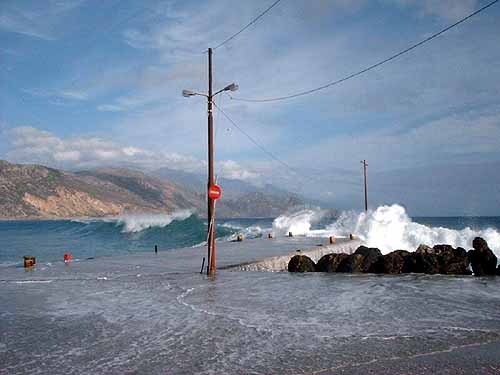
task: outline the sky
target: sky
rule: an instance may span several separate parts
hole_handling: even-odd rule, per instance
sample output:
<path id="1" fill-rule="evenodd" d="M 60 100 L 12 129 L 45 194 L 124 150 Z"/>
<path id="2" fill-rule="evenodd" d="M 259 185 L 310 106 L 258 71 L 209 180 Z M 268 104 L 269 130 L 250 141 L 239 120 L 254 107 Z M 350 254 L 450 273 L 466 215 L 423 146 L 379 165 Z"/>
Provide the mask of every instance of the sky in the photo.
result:
<path id="1" fill-rule="evenodd" d="M 500 3 L 419 48 L 376 69 L 331 88 L 291 100 L 266 103 L 250 103 L 234 99 L 260 99 L 291 94 L 331 82 L 369 66 L 450 25 L 488 2 L 475 0 L 283 0 L 243 33 L 214 51 L 214 89 L 236 82 L 240 90 L 217 96 L 216 103 L 239 127 L 232 125 L 216 108 L 215 117 L 216 175 L 257 184 L 271 183 L 335 207 L 360 209 L 363 205 L 361 160 L 367 159 L 370 205 L 402 203 L 412 215 L 500 215 L 500 191 L 497 164 L 500 159 Z M 0 159 L 24 163 L 39 163 L 69 170 L 121 165 L 152 170 L 163 167 L 205 174 L 207 149 L 206 100 L 201 96 L 185 98 L 180 93 L 184 89 L 207 92 L 207 47 L 214 47 L 236 32 L 274 2 L 270 0 L 236 2 L 228 0 L 193 1 L 49 0 L 43 1 L 0 1 Z M 435 177 L 447 170 L 453 186 Z M 470 178 L 472 171 L 482 171 L 483 182 Z M 451 190 L 453 199 L 439 199 Z M 257 147 L 238 127 L 258 143 Z"/>

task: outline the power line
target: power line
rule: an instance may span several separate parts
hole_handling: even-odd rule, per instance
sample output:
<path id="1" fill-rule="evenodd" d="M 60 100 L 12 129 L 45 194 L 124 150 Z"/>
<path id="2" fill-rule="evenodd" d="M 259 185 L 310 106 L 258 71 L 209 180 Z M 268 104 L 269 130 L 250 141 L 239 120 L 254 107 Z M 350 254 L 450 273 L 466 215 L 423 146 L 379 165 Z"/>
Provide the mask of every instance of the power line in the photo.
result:
<path id="1" fill-rule="evenodd" d="M 444 33 L 457 26 L 485 10 L 495 4 L 500 0 L 494 0 L 486 5 L 451 25 L 411 46 L 387 58 L 364 69 L 340 79 L 315 88 L 284 96 L 274 98 L 260 99 L 249 99 L 230 97 L 233 100 L 248 102 L 269 102 L 286 100 L 306 95 L 334 86 L 361 75 L 401 56 L 434 39 Z"/>
<path id="2" fill-rule="evenodd" d="M 222 113 L 224 117 L 244 135 L 256 146 L 263 152 L 269 156 L 271 158 L 287 168 L 287 169 L 291 170 L 294 174 L 299 174 L 292 167 L 285 162 L 280 159 L 271 152 L 266 149 L 262 146 L 251 136 L 239 126 L 236 122 L 232 120 L 222 108 L 216 104 L 214 103 L 215 107 Z"/>
<path id="3" fill-rule="evenodd" d="M 229 37 L 219 44 L 212 49 L 215 50 L 222 46 L 236 37 L 244 31 L 255 23 L 263 16 L 278 4 L 281 0 L 277 0 L 272 4 L 249 23 L 241 29 L 236 33 Z"/>
<path id="4" fill-rule="evenodd" d="M 314 179 L 318 181 L 320 180 L 318 177 L 305 175 L 299 172 L 293 167 L 279 158 L 270 151 L 269 151 L 261 145 L 251 136 L 244 130 L 233 120 L 229 116 L 221 107 L 214 103 L 214 105 L 227 120 L 244 135 L 258 148 L 272 159 L 276 161 L 292 172 L 295 175 L 304 177 L 308 179 Z M 335 182 L 356 186 L 360 186 L 360 184 L 351 181 L 343 180 L 345 181 L 333 180 Z"/>

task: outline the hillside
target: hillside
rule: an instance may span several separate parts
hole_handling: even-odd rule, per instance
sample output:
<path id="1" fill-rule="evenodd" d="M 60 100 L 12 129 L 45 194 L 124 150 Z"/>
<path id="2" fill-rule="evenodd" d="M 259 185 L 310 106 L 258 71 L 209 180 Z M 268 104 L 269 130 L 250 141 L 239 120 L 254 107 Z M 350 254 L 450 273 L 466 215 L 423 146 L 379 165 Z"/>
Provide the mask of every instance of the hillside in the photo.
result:
<path id="1" fill-rule="evenodd" d="M 38 165 L 17 165 L 0 160 L 0 217 L 4 219 L 83 217 L 100 217 L 121 214 L 127 212 L 140 212 L 163 213 L 187 208 L 196 209 L 202 207 L 203 199 L 201 195 L 182 189 L 173 184 L 162 182 L 138 172 L 121 169 L 106 169 L 73 173 L 58 170 Z"/>
<path id="2" fill-rule="evenodd" d="M 189 209 L 201 215 L 206 213 L 205 195 L 196 189 L 178 182 L 174 182 L 149 176 L 141 172 L 127 169 L 107 168 L 75 172 L 63 171 L 39 165 L 30 165 L 14 164 L 0 160 L 0 219 L 49 219 L 75 217 L 99 217 L 112 216 L 128 213 L 168 213 L 183 209 Z M 218 202 L 217 213 L 219 217 L 270 217 L 275 216 L 293 206 L 302 205 L 301 199 L 285 194 L 268 194 L 256 191 L 245 191 L 238 194 L 230 194 Z"/>

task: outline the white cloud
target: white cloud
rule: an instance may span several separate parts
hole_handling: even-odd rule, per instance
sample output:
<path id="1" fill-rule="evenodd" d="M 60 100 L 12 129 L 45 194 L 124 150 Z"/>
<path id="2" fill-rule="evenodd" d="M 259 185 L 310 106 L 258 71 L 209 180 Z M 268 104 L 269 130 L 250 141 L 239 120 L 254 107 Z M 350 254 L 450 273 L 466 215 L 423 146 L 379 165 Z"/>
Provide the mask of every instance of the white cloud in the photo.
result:
<path id="1" fill-rule="evenodd" d="M 37 88 L 30 88 L 21 90 L 26 93 L 35 97 L 43 98 L 47 98 L 51 100 L 52 104 L 61 104 L 61 100 L 68 101 L 84 101 L 88 100 L 89 96 L 85 91 L 77 90 L 61 90 L 61 91 L 45 89 Z"/>
<path id="2" fill-rule="evenodd" d="M 329 159 L 334 161 L 334 165 L 350 166 L 354 169 L 358 168 L 358 160 L 367 159 L 373 170 L 386 170 L 444 163 L 494 159 L 500 157 L 500 113 L 472 113 L 465 116 L 451 115 L 429 122 L 424 125 L 409 129 L 394 127 L 369 131 L 364 134 L 356 136 L 345 135 L 330 138 L 312 148 L 306 149 L 296 154 L 296 162 L 306 157 L 318 160 L 314 167 L 328 169 L 332 164 L 325 161 L 323 155 L 328 153 Z"/>
<path id="3" fill-rule="evenodd" d="M 451 21 L 457 20 L 471 13 L 478 8 L 479 2 L 478 0 L 394 0 L 401 5 L 411 5 L 417 7 L 423 16 L 436 16 Z"/>
<path id="4" fill-rule="evenodd" d="M 50 41 L 57 39 L 58 35 L 57 31 L 60 24 L 63 20 L 66 13 L 80 6 L 85 0 L 62 1 L 58 0 L 50 0 L 42 2 L 34 2 L 28 6 L 21 7 L 19 2 L 3 0 L 2 5 L 2 11 L 0 14 L 0 30 L 20 34 L 39 39 Z"/>
<path id="5" fill-rule="evenodd" d="M 105 112 L 120 112 L 125 110 L 124 108 L 118 105 L 110 104 L 102 104 L 104 105 L 100 105 L 97 107 L 98 111 Z"/>
<path id="6" fill-rule="evenodd" d="M 255 180 L 260 176 L 256 173 L 248 170 L 243 169 L 237 162 L 230 160 L 226 160 L 228 161 L 223 161 L 219 163 L 219 169 L 221 176 L 231 179 L 244 180 Z"/>
<path id="7" fill-rule="evenodd" d="M 109 166 L 133 166 L 151 169 L 166 167 L 196 173 L 204 173 L 206 169 L 206 162 L 193 157 L 176 153 L 156 152 L 133 146 L 123 146 L 111 141 L 96 137 L 88 137 L 84 136 L 65 139 L 60 138 L 49 132 L 26 126 L 10 129 L 9 134 L 11 148 L 7 155 L 9 159 L 15 162 L 32 163 L 40 163 L 56 167 L 76 169 Z M 232 160 L 224 161 L 218 163 L 220 177 L 243 180 L 253 180 L 259 177 L 257 173 L 245 169 Z"/>

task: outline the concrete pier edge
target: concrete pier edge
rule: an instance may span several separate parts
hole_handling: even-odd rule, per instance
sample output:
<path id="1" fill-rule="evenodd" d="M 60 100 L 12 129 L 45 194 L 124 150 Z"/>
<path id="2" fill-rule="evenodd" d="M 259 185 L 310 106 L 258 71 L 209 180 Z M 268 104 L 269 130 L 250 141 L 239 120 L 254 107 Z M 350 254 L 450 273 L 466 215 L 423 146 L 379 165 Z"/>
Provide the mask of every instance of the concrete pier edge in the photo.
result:
<path id="1" fill-rule="evenodd" d="M 305 255 L 307 256 L 317 263 L 320 258 L 325 255 L 335 253 L 343 253 L 352 254 L 363 243 L 359 240 L 339 240 L 336 244 L 319 245 L 311 248 L 298 250 L 282 255 L 269 257 L 250 262 L 224 267 L 225 269 L 239 271 L 255 271 L 278 272 L 283 272 L 288 270 L 288 263 L 293 256 L 298 255 Z"/>

